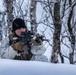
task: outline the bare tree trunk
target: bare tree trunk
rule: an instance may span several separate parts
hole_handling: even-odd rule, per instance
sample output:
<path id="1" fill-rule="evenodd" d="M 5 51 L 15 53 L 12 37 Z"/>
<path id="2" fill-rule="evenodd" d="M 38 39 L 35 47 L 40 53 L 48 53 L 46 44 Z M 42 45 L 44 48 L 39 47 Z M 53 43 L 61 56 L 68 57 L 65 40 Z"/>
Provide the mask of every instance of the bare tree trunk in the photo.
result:
<path id="1" fill-rule="evenodd" d="M 0 42 L 2 39 L 2 21 L 0 21 Z M 2 14 L 0 11 L 0 16 L 1 18 Z"/>
<path id="2" fill-rule="evenodd" d="M 61 59 L 61 63 L 64 63 L 64 58 L 61 52 L 59 52 L 60 57 Z"/>
<path id="3" fill-rule="evenodd" d="M 58 62 L 58 55 L 60 52 L 60 39 L 61 27 L 60 14 L 60 2 L 56 2 L 54 6 L 54 26 L 55 28 L 53 38 L 53 49 L 51 58 L 51 62 L 56 63 Z"/>
<path id="4" fill-rule="evenodd" d="M 36 0 L 31 0 L 31 2 L 30 13 L 31 25 L 31 31 L 33 32 L 37 32 L 37 28 L 36 21 Z"/>
<path id="5" fill-rule="evenodd" d="M 5 19 L 5 17 L 6 13 L 4 12 L 0 12 L 0 40 L 1 42 L 4 38 L 5 37 L 7 36 L 7 28 L 5 22 L 6 24 Z"/>
<path id="6" fill-rule="evenodd" d="M 8 29 L 8 33 L 12 32 L 11 31 L 11 26 L 12 28 L 11 24 L 12 26 L 13 16 L 13 0 L 5 0 L 6 4 L 6 6 L 7 18 Z"/>
<path id="7" fill-rule="evenodd" d="M 72 0 L 69 0 L 69 4 L 71 8 L 71 9 L 69 13 L 68 21 L 67 22 L 68 30 L 70 34 L 70 39 L 72 50 L 73 51 L 69 53 L 70 64 L 73 64 L 74 60 L 74 55 L 75 43 L 75 37 L 73 33 L 73 29 L 71 23 L 72 18 L 73 14 L 73 9 L 76 4 L 75 3 L 72 7 L 71 4 L 72 6 Z"/>

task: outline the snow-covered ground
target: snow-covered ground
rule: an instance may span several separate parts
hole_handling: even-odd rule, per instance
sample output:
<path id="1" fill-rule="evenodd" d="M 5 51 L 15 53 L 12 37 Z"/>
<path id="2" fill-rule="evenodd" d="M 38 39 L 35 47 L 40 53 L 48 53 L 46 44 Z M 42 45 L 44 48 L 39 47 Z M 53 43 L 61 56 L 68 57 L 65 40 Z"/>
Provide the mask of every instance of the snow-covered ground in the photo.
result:
<path id="1" fill-rule="evenodd" d="M 36 61 L 26 61 L 14 60 L 4 59 L 0 59 L 0 75 L 76 75 L 76 65 L 64 64 L 55 64 L 44 62 L 42 62 L 38 61 L 40 62 Z"/>

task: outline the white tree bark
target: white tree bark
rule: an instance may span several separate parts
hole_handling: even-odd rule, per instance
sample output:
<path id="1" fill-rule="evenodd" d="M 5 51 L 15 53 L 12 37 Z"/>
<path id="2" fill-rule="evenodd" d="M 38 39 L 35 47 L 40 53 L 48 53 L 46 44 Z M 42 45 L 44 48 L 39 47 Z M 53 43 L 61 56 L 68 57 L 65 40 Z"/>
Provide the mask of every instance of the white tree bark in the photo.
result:
<path id="1" fill-rule="evenodd" d="M 30 13 L 31 26 L 31 30 L 32 32 L 36 32 L 37 31 L 36 18 L 36 0 L 31 0 Z"/>
<path id="2" fill-rule="evenodd" d="M 6 7 L 7 19 L 8 29 L 8 33 L 12 32 L 11 31 L 13 18 L 13 0 L 5 0 L 6 5 L 5 3 Z"/>

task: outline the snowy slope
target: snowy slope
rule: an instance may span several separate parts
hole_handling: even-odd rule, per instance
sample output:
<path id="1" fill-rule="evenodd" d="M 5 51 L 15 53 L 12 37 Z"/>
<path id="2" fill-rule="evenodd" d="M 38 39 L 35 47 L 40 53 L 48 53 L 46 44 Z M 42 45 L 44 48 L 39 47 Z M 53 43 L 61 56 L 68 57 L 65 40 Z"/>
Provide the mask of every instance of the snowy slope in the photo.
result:
<path id="1" fill-rule="evenodd" d="M 22 61 L 14 60 L 4 59 L 0 59 L 0 75 L 76 75 L 76 65 L 64 64 L 53 64 L 45 62 L 31 61 Z"/>

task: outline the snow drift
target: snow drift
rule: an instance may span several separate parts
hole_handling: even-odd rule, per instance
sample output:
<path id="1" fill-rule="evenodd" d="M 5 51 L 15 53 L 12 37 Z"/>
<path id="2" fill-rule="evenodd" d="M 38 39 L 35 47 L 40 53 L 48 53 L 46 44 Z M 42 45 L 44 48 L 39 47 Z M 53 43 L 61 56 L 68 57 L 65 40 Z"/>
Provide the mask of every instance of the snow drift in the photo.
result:
<path id="1" fill-rule="evenodd" d="M 45 62 L 42 62 L 38 61 L 40 62 L 36 61 L 26 61 L 14 60 L 4 59 L 0 59 L 0 75 L 76 75 L 76 65 L 64 64 L 53 64 Z"/>

